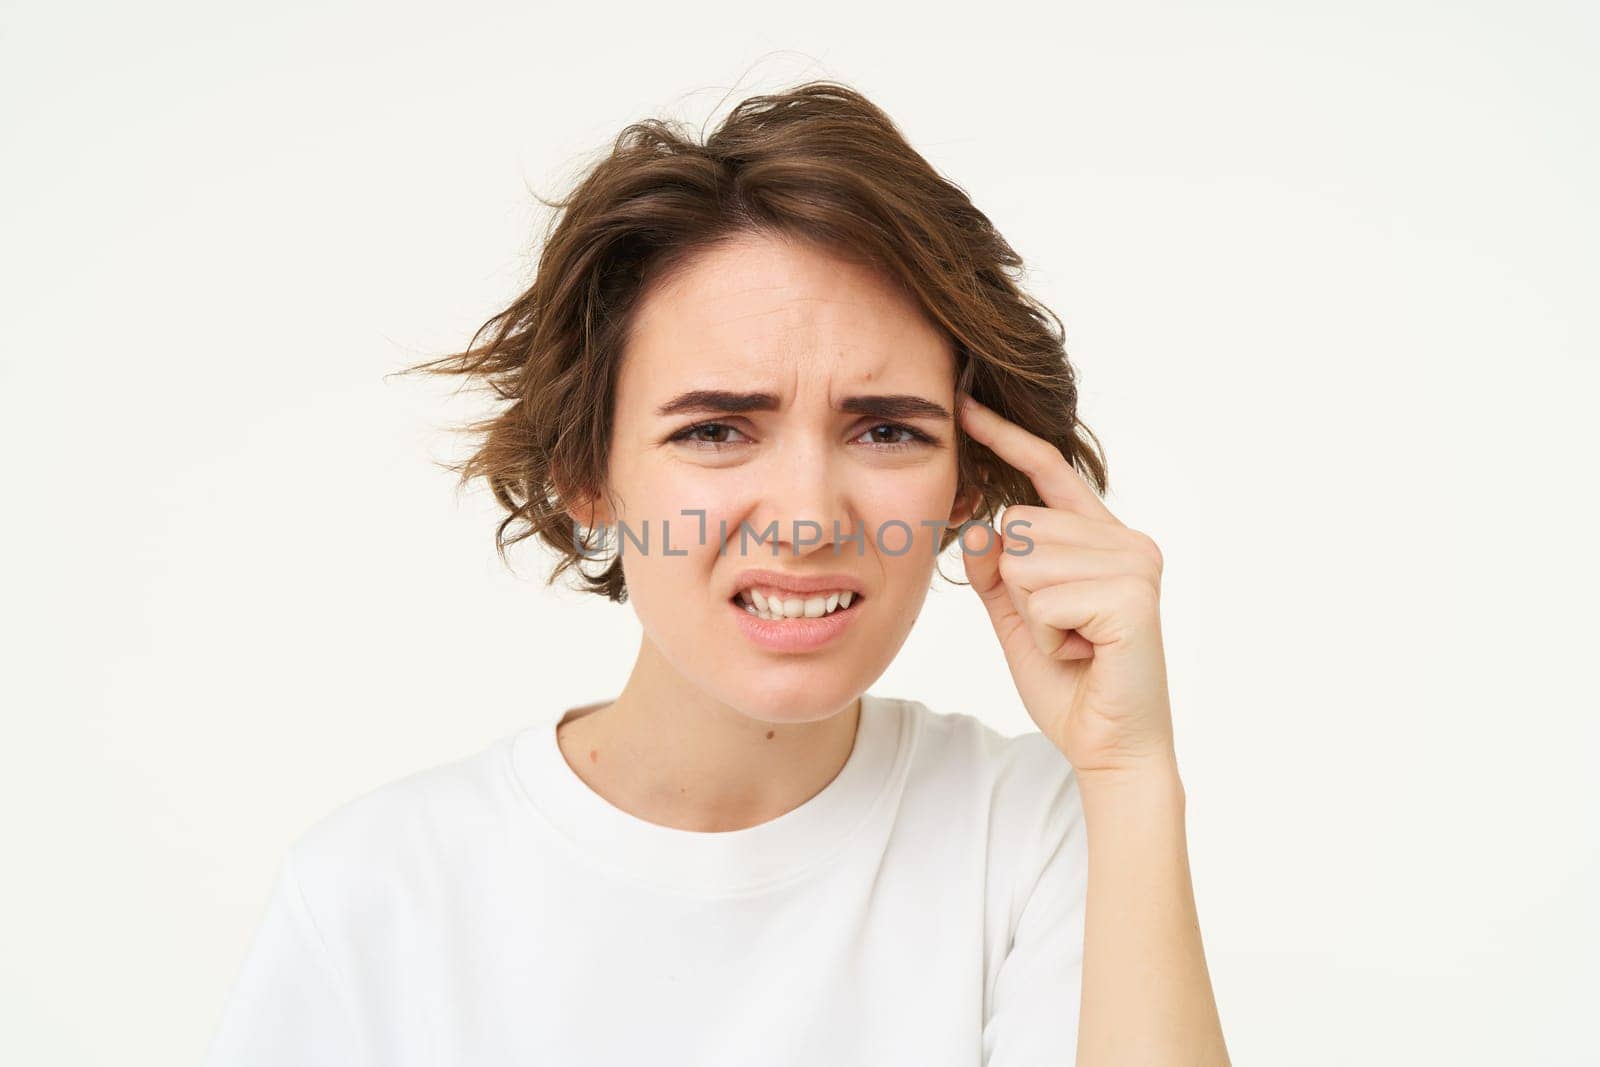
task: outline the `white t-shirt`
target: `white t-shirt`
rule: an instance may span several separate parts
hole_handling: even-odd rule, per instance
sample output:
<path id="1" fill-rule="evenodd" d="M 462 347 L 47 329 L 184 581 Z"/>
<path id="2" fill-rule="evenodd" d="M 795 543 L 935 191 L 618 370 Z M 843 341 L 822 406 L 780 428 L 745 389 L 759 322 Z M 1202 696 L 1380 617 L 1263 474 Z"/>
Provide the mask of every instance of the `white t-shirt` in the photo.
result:
<path id="1" fill-rule="evenodd" d="M 692 1064 L 696 1067 L 1066 1065 L 1074 1061 L 1079 1009 L 1087 851 L 1078 782 L 1066 758 L 1039 732 L 1007 738 L 970 715 L 932 712 L 922 702 L 866 694 L 852 751 L 837 777 L 801 806 L 758 826 L 727 832 L 693 832 L 650 823 L 610 805 L 569 767 L 556 741 L 557 712 L 471 756 L 398 779 L 340 807 L 305 831 L 284 855 L 273 892 L 208 1053 L 206 1067 L 463 1067 Z"/>

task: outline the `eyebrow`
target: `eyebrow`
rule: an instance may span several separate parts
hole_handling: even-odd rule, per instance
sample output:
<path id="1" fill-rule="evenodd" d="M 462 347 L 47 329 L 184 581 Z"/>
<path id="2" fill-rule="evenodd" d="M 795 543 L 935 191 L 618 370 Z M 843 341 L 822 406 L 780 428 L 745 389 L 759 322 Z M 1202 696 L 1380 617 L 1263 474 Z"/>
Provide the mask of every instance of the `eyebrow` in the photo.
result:
<path id="1" fill-rule="evenodd" d="M 668 416 L 692 412 L 711 413 L 738 413 L 775 410 L 779 407 L 779 399 L 775 394 L 763 392 L 744 393 L 724 390 L 704 389 L 685 392 L 658 407 L 657 416 Z M 848 395 L 839 402 L 838 409 L 843 412 L 898 419 L 925 419 L 950 420 L 953 416 L 943 405 L 913 394 Z"/>

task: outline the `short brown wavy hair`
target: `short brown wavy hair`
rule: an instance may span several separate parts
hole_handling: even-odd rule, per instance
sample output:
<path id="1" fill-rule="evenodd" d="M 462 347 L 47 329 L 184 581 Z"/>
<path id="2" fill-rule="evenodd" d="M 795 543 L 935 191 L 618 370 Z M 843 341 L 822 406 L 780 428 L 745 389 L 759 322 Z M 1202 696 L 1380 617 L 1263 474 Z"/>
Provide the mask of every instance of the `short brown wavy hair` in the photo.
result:
<path id="1" fill-rule="evenodd" d="M 400 371 L 462 376 L 492 390 L 502 405 L 491 417 L 466 425 L 476 450 L 454 469 L 462 487 L 481 475 L 507 513 L 495 539 L 503 563 L 509 546 L 535 535 L 560 556 L 547 584 L 575 566 L 587 590 L 621 603 L 627 596 L 620 559 L 593 576 L 577 564 L 590 556 L 568 507 L 605 496 L 616 380 L 633 312 L 646 289 L 698 254 L 731 237 L 754 233 L 801 240 L 844 259 L 869 265 L 910 294 L 953 345 L 958 387 L 1058 448 L 1100 493 L 1107 488 L 1105 456 L 1097 438 L 1077 417 L 1078 392 L 1059 317 L 1019 288 L 1023 261 L 960 187 L 943 178 L 910 145 L 886 113 L 848 85 L 824 79 L 743 100 L 702 142 L 673 120 L 649 119 L 631 123 L 563 200 L 540 202 L 554 209 L 543 236 L 533 283 L 477 330 L 466 349 Z M 1004 505 L 1042 503 L 1029 479 L 958 430 L 959 487 L 977 495 L 973 518 L 989 522 Z M 958 535 L 952 526 L 941 537 L 941 553 Z"/>

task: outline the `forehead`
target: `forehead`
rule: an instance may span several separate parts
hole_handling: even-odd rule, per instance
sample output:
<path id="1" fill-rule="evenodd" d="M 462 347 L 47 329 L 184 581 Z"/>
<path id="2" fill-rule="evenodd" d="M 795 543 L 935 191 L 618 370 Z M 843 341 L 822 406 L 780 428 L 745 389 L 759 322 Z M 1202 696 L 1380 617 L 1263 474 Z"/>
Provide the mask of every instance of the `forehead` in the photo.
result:
<path id="1" fill-rule="evenodd" d="M 954 379 L 950 343 L 910 296 L 866 266 L 845 260 L 805 244 L 767 236 L 743 235 L 693 258 L 645 294 L 636 313 L 627 351 L 628 368 L 641 383 L 668 387 L 752 384 L 752 375 L 762 375 L 779 387 L 785 377 L 799 382 L 921 382 L 926 389 Z"/>

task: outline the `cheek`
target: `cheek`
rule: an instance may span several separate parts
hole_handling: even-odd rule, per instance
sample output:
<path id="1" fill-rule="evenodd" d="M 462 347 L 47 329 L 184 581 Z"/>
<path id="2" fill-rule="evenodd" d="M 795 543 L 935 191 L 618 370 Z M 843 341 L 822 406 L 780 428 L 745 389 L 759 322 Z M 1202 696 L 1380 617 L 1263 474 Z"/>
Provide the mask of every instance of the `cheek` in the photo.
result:
<path id="1" fill-rule="evenodd" d="M 956 475 L 953 465 L 948 469 L 903 470 L 875 479 L 861 499 L 873 519 L 878 522 L 888 522 L 897 519 L 919 531 L 933 529 L 919 525 L 924 521 L 948 520 L 956 486 Z"/>
<path id="2" fill-rule="evenodd" d="M 684 611 L 693 598 L 705 594 L 707 571 L 715 567 L 719 546 L 719 521 L 731 516 L 728 490 L 700 472 L 663 466 L 646 478 L 636 479 L 625 499 L 627 535 L 623 537 L 623 566 L 631 597 L 641 610 L 667 616 Z"/>
<path id="3" fill-rule="evenodd" d="M 664 521 L 670 522 L 672 551 L 684 550 L 690 555 L 676 558 L 683 561 L 717 553 L 719 542 L 735 536 L 740 522 L 747 519 L 753 503 L 761 500 L 768 484 L 754 467 L 747 471 L 701 467 L 686 463 L 661 463 L 639 481 L 629 508 L 632 513 L 650 516 L 652 528 L 658 530 Z"/>
<path id="4" fill-rule="evenodd" d="M 668 463 L 655 463 L 632 470 L 625 486 L 619 487 L 624 496 L 624 509 L 631 528 L 641 531 L 647 519 L 653 538 L 659 539 L 662 530 L 670 524 L 672 549 L 676 552 L 680 548 L 695 549 L 701 524 L 698 512 L 705 512 L 708 518 L 722 506 L 721 499 L 727 496 L 727 491 L 705 472 L 686 466 Z M 715 536 L 708 530 L 707 537 Z"/>

